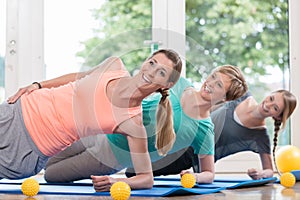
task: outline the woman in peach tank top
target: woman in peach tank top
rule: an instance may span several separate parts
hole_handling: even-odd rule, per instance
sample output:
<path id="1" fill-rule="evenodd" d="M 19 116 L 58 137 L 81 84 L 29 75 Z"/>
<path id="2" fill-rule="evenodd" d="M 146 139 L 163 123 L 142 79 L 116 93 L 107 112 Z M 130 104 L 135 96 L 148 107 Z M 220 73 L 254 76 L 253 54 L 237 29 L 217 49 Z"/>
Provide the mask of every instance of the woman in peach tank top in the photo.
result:
<path id="1" fill-rule="evenodd" d="M 7 115 L 0 115 L 0 134 L 7 142 L 0 142 L 0 147 L 8 146 L 8 148 L 0 148 L 0 178 L 7 178 L 16 179 L 31 176 L 39 172 L 44 166 L 49 157 L 61 151 L 79 139 L 93 134 L 112 133 L 122 134 L 126 136 L 130 149 L 137 176 L 130 178 L 114 178 L 104 175 L 100 184 L 101 191 L 108 191 L 113 183 L 121 180 L 127 182 L 132 189 L 151 188 L 153 184 L 153 177 L 147 145 L 147 135 L 142 122 L 141 105 L 142 100 L 153 92 L 160 91 L 162 95 L 157 114 L 157 133 L 158 137 L 157 148 L 167 152 L 172 148 L 175 138 L 172 119 L 172 111 L 168 98 L 168 90 L 179 80 L 182 64 L 179 54 L 171 50 L 163 49 L 153 53 L 142 65 L 139 73 L 131 77 L 119 57 L 110 57 L 98 66 L 89 71 L 69 74 L 53 79 L 38 83 L 34 83 L 26 87 L 22 88 L 5 103 L 0 106 L 0 114 L 3 110 Z M 11 120 L 21 128 L 18 138 L 20 146 L 13 145 L 8 141 L 16 138 L 15 129 L 11 130 Z M 27 148 L 31 152 L 29 158 L 24 155 L 19 156 L 20 152 Z M 7 164 L 7 157 L 11 162 Z M 17 117 L 9 117 L 17 114 Z M 13 166 L 13 172 L 9 169 Z M 28 167 L 29 162 L 32 166 Z"/>

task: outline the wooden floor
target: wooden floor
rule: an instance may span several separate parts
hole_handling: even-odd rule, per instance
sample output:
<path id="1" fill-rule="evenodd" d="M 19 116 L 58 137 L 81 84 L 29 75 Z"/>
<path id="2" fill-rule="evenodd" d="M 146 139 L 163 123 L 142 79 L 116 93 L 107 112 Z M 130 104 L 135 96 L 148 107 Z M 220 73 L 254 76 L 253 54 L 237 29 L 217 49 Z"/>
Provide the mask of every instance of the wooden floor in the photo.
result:
<path id="1" fill-rule="evenodd" d="M 293 200 L 300 199 L 300 182 L 297 182 L 293 188 L 286 188 L 278 184 L 271 184 L 263 186 L 247 188 L 243 189 L 223 190 L 222 192 L 212 194 L 204 195 L 177 196 L 175 197 L 163 197 L 159 198 L 151 197 L 130 197 L 130 199 L 141 200 L 163 199 L 174 200 L 178 199 L 183 200 L 194 200 L 198 199 L 207 200 L 246 200 L 250 199 L 259 200 L 272 200 L 274 199 L 279 200 L 283 199 L 289 200 Z M 12 195 L 0 194 L 0 199 L 11 200 L 55 200 L 59 199 L 64 200 L 91 200 L 108 199 L 112 199 L 111 197 L 95 196 L 85 196 L 53 195 L 37 195 L 33 197 L 27 197 L 23 195 Z"/>

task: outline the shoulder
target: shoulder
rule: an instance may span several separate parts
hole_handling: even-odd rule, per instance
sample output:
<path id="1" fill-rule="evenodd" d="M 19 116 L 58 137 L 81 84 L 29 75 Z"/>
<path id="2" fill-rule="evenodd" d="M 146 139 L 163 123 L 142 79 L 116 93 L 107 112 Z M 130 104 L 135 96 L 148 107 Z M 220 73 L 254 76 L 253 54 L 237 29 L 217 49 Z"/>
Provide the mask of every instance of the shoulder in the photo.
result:
<path id="1" fill-rule="evenodd" d="M 125 67 L 122 60 L 119 57 L 113 56 L 106 59 L 99 64 L 88 71 L 82 72 L 81 72 L 80 76 L 83 77 L 87 76 L 85 75 L 95 74 L 99 74 L 104 73 L 108 71 L 124 71 L 128 72 Z"/>
<path id="2" fill-rule="evenodd" d="M 252 107 L 257 105 L 257 101 L 255 100 L 253 96 L 250 96 L 248 97 L 243 101 L 240 103 L 246 106 L 247 107 Z"/>
<path id="3" fill-rule="evenodd" d="M 126 70 L 125 66 L 122 60 L 121 59 L 121 58 L 114 56 L 107 58 L 105 61 L 106 64 L 105 65 L 109 71 L 112 70 L 112 71 L 119 70 Z"/>
<path id="4" fill-rule="evenodd" d="M 197 121 L 198 131 L 203 132 L 205 132 L 205 134 L 214 134 L 214 124 L 211 118 L 212 117 L 210 117 L 203 119 L 199 120 L 195 120 Z"/>
<path id="5" fill-rule="evenodd" d="M 187 78 L 180 77 L 178 81 L 176 83 L 170 90 L 173 95 L 180 97 L 185 90 L 192 88 L 194 88 L 191 82 L 186 79 Z"/>
<path id="6" fill-rule="evenodd" d="M 246 110 L 250 109 L 255 106 L 257 105 L 257 103 L 253 96 L 248 96 L 248 97 L 243 100 L 244 101 L 239 102 L 238 107 L 237 105 L 237 109 L 241 109 Z"/>
<path id="7" fill-rule="evenodd" d="M 95 67 L 95 70 L 99 72 L 112 71 L 126 70 L 127 71 L 121 58 L 114 56 L 113 56 L 106 59 Z"/>
<path id="8" fill-rule="evenodd" d="M 192 86 L 193 86 L 192 82 L 187 79 L 188 78 L 180 77 L 177 83 L 181 85 Z"/>
<path id="9" fill-rule="evenodd" d="M 140 137 L 142 138 L 146 137 L 145 127 L 144 127 L 142 119 L 142 114 L 140 113 L 124 121 L 120 124 L 118 126 L 117 131 L 118 133 L 122 133 L 128 136 L 136 137 Z"/>

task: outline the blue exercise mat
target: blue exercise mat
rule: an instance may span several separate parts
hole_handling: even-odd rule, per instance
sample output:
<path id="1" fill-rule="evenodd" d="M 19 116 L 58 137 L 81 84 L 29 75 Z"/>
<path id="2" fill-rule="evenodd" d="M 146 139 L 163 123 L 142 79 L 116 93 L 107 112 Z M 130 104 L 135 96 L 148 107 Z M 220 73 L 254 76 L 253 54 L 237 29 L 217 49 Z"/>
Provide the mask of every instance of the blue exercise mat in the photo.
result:
<path id="1" fill-rule="evenodd" d="M 196 184 L 194 188 L 184 188 L 182 187 L 179 179 L 155 179 L 155 183 L 153 189 L 137 190 L 131 190 L 131 196 L 150 197 L 162 197 L 166 196 L 189 195 L 197 195 L 214 193 L 219 192 L 226 189 L 234 189 L 244 187 L 250 187 L 264 185 L 270 183 L 272 183 L 278 179 L 274 177 L 270 178 L 258 180 L 251 180 L 243 181 L 237 180 L 236 182 L 230 181 L 216 181 L 211 184 Z M 90 182 L 90 180 L 85 180 L 73 183 L 68 183 L 63 185 L 59 184 L 49 184 L 42 180 L 38 180 L 40 181 L 40 187 L 39 194 L 66 195 L 81 195 L 110 196 L 110 192 L 95 192 L 93 187 Z M 13 194 L 22 194 L 21 189 L 21 184 L 24 180 L 0 180 L 0 193 Z"/>
<path id="2" fill-rule="evenodd" d="M 290 172 L 296 177 L 296 181 L 300 181 L 300 170 L 295 170 Z"/>
<path id="3" fill-rule="evenodd" d="M 155 187 L 151 189 L 137 190 L 131 190 L 131 196 L 157 197 L 170 196 L 193 194 L 198 194 L 196 195 L 204 194 L 208 194 L 218 192 L 225 189 L 224 188 L 204 189 L 197 188 L 193 188 L 189 189 L 180 187 L 169 187 L 163 188 L 159 187 Z M 40 189 L 38 194 L 65 195 L 81 195 L 104 196 L 110 196 L 110 192 L 95 192 L 92 186 L 78 186 L 56 185 L 40 185 Z M 0 193 L 13 194 L 22 194 L 21 189 L 21 185 L 2 184 L 0 189 Z"/>
<path id="4" fill-rule="evenodd" d="M 250 187 L 264 185 L 270 183 L 276 182 L 278 178 L 274 177 L 271 177 L 273 178 L 267 178 L 258 180 L 254 180 L 250 179 L 251 180 L 243 180 L 239 179 L 233 180 L 235 179 L 225 180 L 215 180 L 213 183 L 209 184 L 195 184 L 194 188 L 218 188 L 233 189 L 237 188 Z M 155 179 L 155 187 L 181 187 L 180 179 L 168 179 L 164 180 L 164 178 L 160 178 L 162 179 Z"/>
<path id="5" fill-rule="evenodd" d="M 40 178 L 34 177 L 33 178 L 38 181 L 40 185 L 55 185 L 72 186 L 93 186 L 92 181 L 90 179 L 86 179 L 74 182 L 58 183 L 49 183 L 45 181 L 43 177 L 38 177 Z M 22 182 L 26 180 L 26 178 L 24 179 L 18 179 L 14 180 L 4 179 L 1 180 L 0 178 L 0 185 L 3 184 L 18 185 L 22 184 Z"/>

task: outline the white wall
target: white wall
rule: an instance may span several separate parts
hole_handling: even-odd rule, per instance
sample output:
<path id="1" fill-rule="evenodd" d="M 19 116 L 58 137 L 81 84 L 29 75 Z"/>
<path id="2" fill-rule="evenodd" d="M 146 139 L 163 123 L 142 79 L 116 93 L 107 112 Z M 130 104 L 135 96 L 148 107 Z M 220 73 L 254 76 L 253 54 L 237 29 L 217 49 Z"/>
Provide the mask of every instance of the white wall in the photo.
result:
<path id="1" fill-rule="evenodd" d="M 300 37 L 299 39 L 300 33 L 300 23 L 299 25 L 300 14 L 299 9 L 300 11 L 300 1 L 298 0 L 290 0 L 289 3 L 290 21 L 289 19 L 290 37 L 290 66 L 291 72 L 290 70 L 291 76 L 291 90 L 294 95 L 296 95 L 298 102 L 298 104 L 291 118 L 291 133 L 292 139 L 291 143 L 296 146 L 300 148 L 300 110 L 299 106 L 300 96 L 300 86 L 299 82 L 300 68 Z"/>

